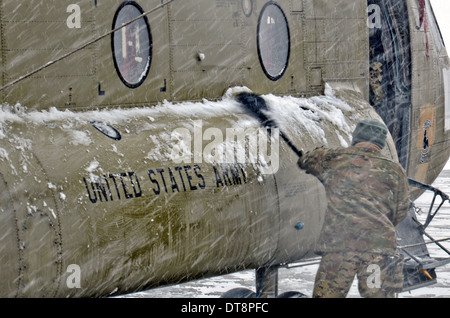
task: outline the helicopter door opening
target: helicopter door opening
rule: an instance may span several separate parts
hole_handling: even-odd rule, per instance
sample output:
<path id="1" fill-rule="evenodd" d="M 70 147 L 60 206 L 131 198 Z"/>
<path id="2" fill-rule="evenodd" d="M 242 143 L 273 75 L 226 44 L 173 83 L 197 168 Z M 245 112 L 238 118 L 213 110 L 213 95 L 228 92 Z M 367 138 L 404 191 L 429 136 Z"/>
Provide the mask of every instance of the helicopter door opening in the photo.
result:
<path id="1" fill-rule="evenodd" d="M 406 1 L 401 0 L 368 0 L 368 8 L 376 7 L 381 15 L 380 23 L 375 23 L 369 27 L 370 45 L 370 103 L 382 118 L 388 127 L 395 142 L 400 163 L 406 168 L 408 160 L 410 132 L 411 100 L 412 89 L 411 80 L 411 60 L 409 18 Z"/>

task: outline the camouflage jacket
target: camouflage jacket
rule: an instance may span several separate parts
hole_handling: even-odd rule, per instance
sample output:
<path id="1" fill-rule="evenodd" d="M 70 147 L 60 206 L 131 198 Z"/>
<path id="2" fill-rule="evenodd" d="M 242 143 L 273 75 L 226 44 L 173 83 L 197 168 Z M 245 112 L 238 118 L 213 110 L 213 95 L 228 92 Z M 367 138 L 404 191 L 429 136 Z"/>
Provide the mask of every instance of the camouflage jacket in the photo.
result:
<path id="1" fill-rule="evenodd" d="M 317 254 L 346 251 L 369 252 L 389 255 L 395 253 L 397 245 L 395 228 L 406 216 L 410 206 L 408 181 L 404 169 L 398 164 L 384 157 L 374 144 L 362 143 L 353 147 L 333 150 L 320 148 L 306 154 L 299 160 L 299 166 L 307 172 L 317 177 L 325 187 L 328 201 L 328 205 L 323 227 L 316 250 Z"/>

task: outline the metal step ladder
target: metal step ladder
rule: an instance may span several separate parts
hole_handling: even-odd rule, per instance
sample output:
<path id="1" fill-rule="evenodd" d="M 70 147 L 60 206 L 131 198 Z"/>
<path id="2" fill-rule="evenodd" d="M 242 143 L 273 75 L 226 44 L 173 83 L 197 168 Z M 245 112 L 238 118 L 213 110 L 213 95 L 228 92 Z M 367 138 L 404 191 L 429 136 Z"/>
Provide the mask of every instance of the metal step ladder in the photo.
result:
<path id="1" fill-rule="evenodd" d="M 437 282 L 436 268 L 443 266 L 450 263 L 450 253 L 440 242 L 450 241 L 450 237 L 437 240 L 432 237 L 426 230 L 428 226 L 446 201 L 449 201 L 449 196 L 438 189 L 411 179 L 409 179 L 410 186 L 422 189 L 422 190 L 431 191 L 434 195 L 430 205 L 426 219 L 424 224 L 420 223 L 416 217 L 416 213 L 419 209 L 412 204 L 408 214 L 404 221 L 400 224 L 397 230 L 398 246 L 400 252 L 404 259 L 404 269 L 403 267 L 404 280 L 403 291 L 408 291 L 434 284 Z M 449 257 L 434 258 L 430 256 L 426 245 L 435 244 L 449 256 Z M 440 201 L 435 208 L 438 196 Z M 425 242 L 424 236 L 430 240 Z"/>

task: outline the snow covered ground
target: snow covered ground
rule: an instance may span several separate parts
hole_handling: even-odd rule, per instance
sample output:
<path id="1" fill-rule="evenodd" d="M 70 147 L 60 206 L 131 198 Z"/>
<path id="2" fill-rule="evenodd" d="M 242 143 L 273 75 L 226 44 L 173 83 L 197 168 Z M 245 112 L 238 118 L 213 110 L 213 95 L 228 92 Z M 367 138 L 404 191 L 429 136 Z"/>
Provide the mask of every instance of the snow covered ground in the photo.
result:
<path id="1" fill-rule="evenodd" d="M 430 297 L 434 298 L 437 297 L 445 298 L 450 297 L 450 264 L 447 264 L 446 266 L 436 269 L 437 279 L 437 284 L 409 292 L 400 294 L 399 297 L 407 298 L 410 297 L 421 297 L 419 298 Z M 450 203 L 447 201 L 443 206 L 432 222 L 426 231 L 435 239 L 442 239 L 450 237 Z M 448 195 L 450 194 L 450 162 L 449 162 L 434 183 L 433 186 L 441 190 Z M 422 204 L 424 213 L 417 218 L 422 222 L 425 220 L 428 209 L 426 202 L 430 202 L 432 196 L 427 192 L 415 202 L 418 206 Z M 429 252 L 432 257 L 449 257 L 446 253 L 434 244 L 430 244 L 428 247 Z M 446 242 L 441 243 L 446 249 L 450 250 L 450 241 Z M 441 202 L 438 198 L 437 202 Z"/>
<path id="2" fill-rule="evenodd" d="M 254 270 L 249 270 L 212 278 L 200 280 L 182 284 L 154 289 L 148 291 L 132 294 L 124 297 L 143 298 L 216 298 L 233 288 L 242 287 L 254 290 Z M 310 265 L 305 267 L 300 267 L 289 269 L 279 269 L 279 293 L 287 291 L 299 291 L 310 297 L 313 289 L 315 275 L 318 265 Z M 437 276 L 437 283 L 433 285 L 408 292 L 398 294 L 398 298 L 445 298 L 450 297 L 450 264 L 436 270 Z M 436 216 L 431 224 L 428 228 L 428 233 L 436 239 L 442 239 L 450 236 L 450 203 L 446 202 Z M 450 161 L 435 182 L 433 186 L 441 190 L 446 194 L 450 194 Z M 425 212 L 417 217 L 422 221 L 426 218 L 428 207 L 427 203 L 432 199 L 432 195 L 427 192 L 415 202 Z M 432 257 L 447 257 L 446 253 L 440 249 L 434 244 L 430 244 L 428 249 Z M 354 298 L 359 297 L 356 279 L 347 297 Z M 450 250 L 450 241 L 442 243 L 443 246 Z"/>

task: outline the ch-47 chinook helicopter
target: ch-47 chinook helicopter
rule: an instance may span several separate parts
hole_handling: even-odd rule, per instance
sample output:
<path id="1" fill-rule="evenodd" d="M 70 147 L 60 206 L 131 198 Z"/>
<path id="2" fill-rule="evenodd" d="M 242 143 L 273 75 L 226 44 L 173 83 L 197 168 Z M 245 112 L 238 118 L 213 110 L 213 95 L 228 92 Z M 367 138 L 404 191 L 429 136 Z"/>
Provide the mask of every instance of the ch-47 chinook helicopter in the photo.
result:
<path id="1" fill-rule="evenodd" d="M 446 195 L 429 186 L 439 174 L 450 156 L 450 63 L 429 1 L 413 0 L 138 0 L 134 1 L 56 0 L 0 1 L 1 37 L 0 192 L 0 296 L 5 297 L 93 297 L 123 294 L 246 269 L 256 269 L 257 295 L 276 296 L 276 268 L 313 257 L 314 244 L 320 232 L 327 204 L 322 184 L 296 167 L 299 153 L 321 146 L 338 147 L 350 145 L 352 129 L 363 118 L 380 118 L 388 125 L 391 135 L 384 154 L 401 163 L 411 179 L 413 200 L 428 188 L 447 201 Z M 448 261 L 429 257 L 423 238 L 424 228 L 411 213 L 398 235 L 406 257 L 405 291 L 437 281 L 434 269 Z M 227 296 L 245 295 L 240 289 Z"/>

